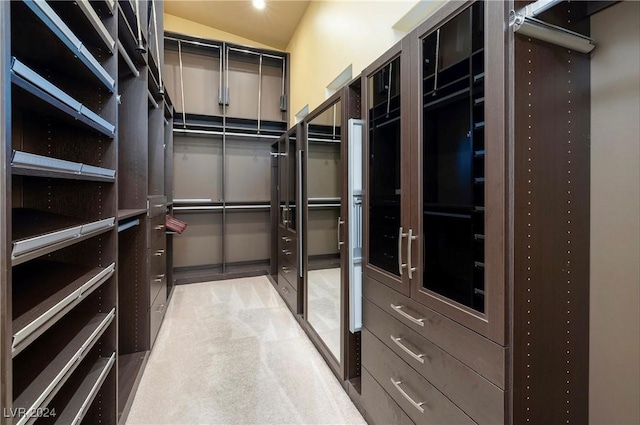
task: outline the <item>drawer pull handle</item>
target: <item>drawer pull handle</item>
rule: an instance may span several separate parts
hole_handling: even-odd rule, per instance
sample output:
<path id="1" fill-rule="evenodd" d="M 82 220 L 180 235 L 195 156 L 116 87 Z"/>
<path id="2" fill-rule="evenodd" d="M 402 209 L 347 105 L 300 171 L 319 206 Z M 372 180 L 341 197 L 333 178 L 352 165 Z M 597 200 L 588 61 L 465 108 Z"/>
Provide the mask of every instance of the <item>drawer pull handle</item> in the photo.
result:
<path id="1" fill-rule="evenodd" d="M 289 268 L 283 266 L 282 269 L 282 270 L 284 273 L 288 273 L 290 272 Z"/>
<path id="2" fill-rule="evenodd" d="M 165 250 L 161 249 L 162 250 L 158 250 L 153 254 L 156 256 L 162 256 L 164 254 Z"/>
<path id="3" fill-rule="evenodd" d="M 163 225 L 158 225 L 153 228 L 156 230 L 163 230 L 165 226 Z"/>
<path id="4" fill-rule="evenodd" d="M 164 279 L 165 275 L 166 274 L 159 274 L 161 275 L 157 275 L 157 278 L 153 281 L 160 282 Z"/>
<path id="5" fill-rule="evenodd" d="M 287 288 L 283 286 L 282 289 L 282 291 L 286 294 L 290 293 L 289 292 Z"/>
<path id="6" fill-rule="evenodd" d="M 284 236 L 280 238 L 285 242 L 291 242 L 292 239 L 288 237 Z"/>
<path id="7" fill-rule="evenodd" d="M 403 305 L 399 305 L 397 306 L 393 304 L 390 304 L 391 308 L 402 316 L 416 324 L 420 326 L 424 327 L 424 320 L 423 318 L 419 319 L 414 317 L 403 311 L 402 312 Z"/>
<path id="8" fill-rule="evenodd" d="M 421 363 L 424 364 L 424 354 L 417 354 L 412 351 L 406 346 L 400 342 L 404 339 L 400 337 L 395 337 L 392 335 L 390 335 L 391 340 L 400 348 L 416 360 Z"/>
<path id="9" fill-rule="evenodd" d="M 285 256 L 291 255 L 291 251 L 286 249 L 282 249 L 282 254 L 283 252 Z"/>
<path id="10" fill-rule="evenodd" d="M 392 378 L 390 378 L 390 379 L 392 383 L 405 399 L 409 401 L 416 409 L 420 411 L 420 413 L 424 413 L 424 408 L 421 406 L 424 405 L 424 402 L 415 402 L 400 386 L 402 383 L 402 381 L 396 381 Z"/>

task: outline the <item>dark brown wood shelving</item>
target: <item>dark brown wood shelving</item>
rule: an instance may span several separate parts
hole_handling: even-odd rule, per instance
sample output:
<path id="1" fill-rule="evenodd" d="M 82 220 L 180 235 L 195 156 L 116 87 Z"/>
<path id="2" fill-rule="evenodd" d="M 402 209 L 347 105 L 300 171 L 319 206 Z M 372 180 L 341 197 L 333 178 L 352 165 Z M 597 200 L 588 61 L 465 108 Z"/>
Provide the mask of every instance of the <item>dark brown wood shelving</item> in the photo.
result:
<path id="1" fill-rule="evenodd" d="M 115 308 L 108 313 L 99 313 L 92 317 L 69 342 L 62 346 L 59 352 L 50 353 L 51 359 L 32 382 L 14 398 L 13 408 L 24 409 L 34 415 L 37 409 L 46 406 L 68 379 L 79 364 L 82 359 L 98 341 L 115 317 Z M 18 425 L 28 423 L 28 418 L 24 417 L 14 423 Z"/>
<path id="2" fill-rule="evenodd" d="M 12 352 L 15 357 L 36 338 L 52 326 L 70 310 L 78 304 L 87 296 L 114 274 L 115 263 L 106 268 L 82 266 L 51 261 L 35 260 L 27 264 L 15 267 L 13 273 L 13 331 L 14 339 Z"/>

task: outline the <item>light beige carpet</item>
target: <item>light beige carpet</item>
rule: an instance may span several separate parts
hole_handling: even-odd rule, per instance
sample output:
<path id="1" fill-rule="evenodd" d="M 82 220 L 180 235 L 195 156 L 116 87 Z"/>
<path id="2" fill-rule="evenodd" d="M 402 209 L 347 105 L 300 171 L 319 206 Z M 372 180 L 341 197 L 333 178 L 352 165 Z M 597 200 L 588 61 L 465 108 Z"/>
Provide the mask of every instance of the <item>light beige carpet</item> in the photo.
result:
<path id="1" fill-rule="evenodd" d="M 365 424 L 364 420 L 266 277 L 257 277 L 177 286 L 129 414 L 127 425 L 176 424 Z"/>

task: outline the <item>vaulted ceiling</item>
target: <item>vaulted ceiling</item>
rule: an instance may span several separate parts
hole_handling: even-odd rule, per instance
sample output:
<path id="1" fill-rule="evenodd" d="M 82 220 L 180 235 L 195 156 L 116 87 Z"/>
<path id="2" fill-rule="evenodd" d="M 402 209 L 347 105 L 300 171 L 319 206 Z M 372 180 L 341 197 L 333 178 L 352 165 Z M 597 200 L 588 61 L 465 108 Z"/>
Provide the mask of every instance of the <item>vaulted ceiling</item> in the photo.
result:
<path id="1" fill-rule="evenodd" d="M 285 49 L 289 42 L 310 1 L 288 0 L 265 0 L 267 6 L 261 10 L 254 8 L 251 1 L 243 0 L 206 0 L 202 1 L 184 0 L 164 0 L 165 13 L 224 31 L 280 49 Z"/>

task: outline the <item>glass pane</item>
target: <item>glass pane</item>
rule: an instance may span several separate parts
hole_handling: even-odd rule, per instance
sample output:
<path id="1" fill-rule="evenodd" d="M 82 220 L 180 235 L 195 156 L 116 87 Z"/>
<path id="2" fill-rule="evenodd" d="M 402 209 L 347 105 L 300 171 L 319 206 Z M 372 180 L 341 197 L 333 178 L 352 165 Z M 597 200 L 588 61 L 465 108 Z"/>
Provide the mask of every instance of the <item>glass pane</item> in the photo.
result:
<path id="1" fill-rule="evenodd" d="M 424 264 L 423 287 L 482 312 L 484 311 L 484 91 L 483 85 L 484 66 L 482 49 L 472 52 L 482 35 L 482 25 L 471 21 L 482 18 L 482 2 L 468 9 L 424 39 L 422 43 L 423 64 L 423 134 L 423 216 Z"/>
<path id="2" fill-rule="evenodd" d="M 297 183 L 297 148 L 296 133 L 294 132 L 289 136 L 288 159 L 289 170 L 288 193 L 288 227 L 293 230 L 296 231 L 297 211 L 297 192 L 298 188 Z"/>
<path id="3" fill-rule="evenodd" d="M 341 105 L 339 101 L 311 121 L 307 127 L 308 139 L 307 192 L 309 200 L 307 242 L 308 267 L 307 274 L 307 320 L 314 329 L 337 360 L 341 361 L 340 351 L 341 329 L 341 280 L 339 236 L 342 178 L 341 141 Z"/>
<path id="4" fill-rule="evenodd" d="M 286 167 L 286 139 L 281 139 L 278 143 L 278 188 L 279 210 L 279 224 L 286 225 L 286 177 L 287 170 Z"/>
<path id="5" fill-rule="evenodd" d="M 369 169 L 369 263 L 396 275 L 399 275 L 397 246 L 399 229 L 401 224 L 401 185 L 400 162 L 401 129 L 400 106 L 400 57 L 396 59 L 369 78 Z"/>

